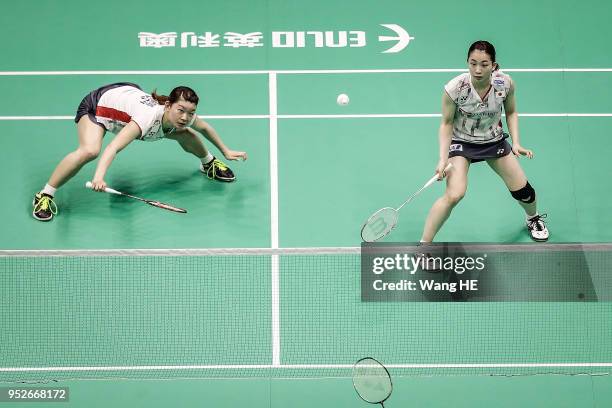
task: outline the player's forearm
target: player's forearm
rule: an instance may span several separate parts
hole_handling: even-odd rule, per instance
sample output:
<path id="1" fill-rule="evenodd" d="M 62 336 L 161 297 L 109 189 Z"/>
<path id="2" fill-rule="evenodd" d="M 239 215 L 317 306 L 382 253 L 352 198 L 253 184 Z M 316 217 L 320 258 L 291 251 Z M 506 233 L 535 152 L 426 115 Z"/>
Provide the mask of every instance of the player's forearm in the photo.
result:
<path id="1" fill-rule="evenodd" d="M 105 177 L 106 172 L 116 155 L 135 139 L 136 137 L 140 135 L 140 128 L 133 120 L 124 128 L 119 133 L 104 150 L 99 160 L 94 177 L 95 180 L 101 180 Z"/>
<path id="2" fill-rule="evenodd" d="M 450 123 L 442 122 L 439 129 L 439 156 L 440 160 L 446 160 L 448 157 L 448 153 L 451 142 L 452 134 L 452 122 Z"/>
<path id="3" fill-rule="evenodd" d="M 207 126 L 206 128 L 201 131 L 202 135 L 209 141 L 213 144 L 223 153 L 225 153 L 228 149 L 226 145 L 223 142 L 220 137 L 217 133 L 211 126 Z"/>
<path id="4" fill-rule="evenodd" d="M 103 180 L 107 171 L 111 164 L 117 153 L 115 149 L 110 146 L 108 146 L 104 151 L 101 156 L 98 162 L 94 176 L 94 180 Z"/>
<path id="5" fill-rule="evenodd" d="M 508 127 L 508 131 L 511 137 L 513 144 L 520 144 L 519 136 L 518 123 L 518 112 L 506 113 L 506 122 Z"/>

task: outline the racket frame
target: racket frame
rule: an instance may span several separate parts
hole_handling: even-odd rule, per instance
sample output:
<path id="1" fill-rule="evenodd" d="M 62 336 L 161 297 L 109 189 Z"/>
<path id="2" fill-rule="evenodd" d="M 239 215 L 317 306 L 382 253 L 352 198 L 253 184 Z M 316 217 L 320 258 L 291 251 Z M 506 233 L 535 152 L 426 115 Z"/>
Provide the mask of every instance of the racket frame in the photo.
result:
<path id="1" fill-rule="evenodd" d="M 353 366 L 353 373 L 352 380 L 354 388 L 357 393 L 362 400 L 371 404 L 380 404 L 384 408 L 384 402 L 388 400 L 392 393 L 393 389 L 393 384 L 391 376 L 387 368 L 379 361 L 372 357 L 365 357 L 358 360 Z M 355 373 L 355 369 L 360 363 L 365 360 L 372 360 L 376 364 L 382 367 L 387 376 L 389 382 L 390 388 L 387 396 L 382 400 L 377 402 L 369 401 L 362 396 L 355 382 L 356 377 Z"/>

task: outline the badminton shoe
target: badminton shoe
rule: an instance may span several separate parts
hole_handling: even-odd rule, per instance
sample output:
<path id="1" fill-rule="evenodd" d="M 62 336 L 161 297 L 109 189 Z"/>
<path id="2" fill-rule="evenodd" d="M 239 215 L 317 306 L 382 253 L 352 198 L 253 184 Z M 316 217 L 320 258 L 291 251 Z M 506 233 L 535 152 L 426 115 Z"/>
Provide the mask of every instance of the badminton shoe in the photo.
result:
<path id="1" fill-rule="evenodd" d="M 417 252 L 413 256 L 413 262 L 416 266 L 417 270 L 421 270 L 425 272 L 434 273 L 441 272 L 441 263 L 436 263 L 436 258 L 429 252 L 427 247 L 428 243 L 419 243 Z"/>
<path id="2" fill-rule="evenodd" d="M 33 202 L 33 210 L 32 214 L 35 219 L 42 221 L 50 221 L 57 212 L 57 207 L 53 200 L 52 196 L 40 192 L 35 195 Z"/>
<path id="3" fill-rule="evenodd" d="M 215 158 L 211 162 L 207 164 L 201 164 L 200 169 L 202 173 L 206 174 L 209 179 L 213 179 L 225 182 L 231 182 L 235 180 L 235 176 L 231 169 L 227 165 L 221 161 Z"/>
<path id="4" fill-rule="evenodd" d="M 530 218 L 527 218 L 526 225 L 531 237 L 534 241 L 541 242 L 547 241 L 549 237 L 549 233 L 545 223 L 542 219 L 547 217 L 547 214 L 538 215 L 538 214 Z"/>

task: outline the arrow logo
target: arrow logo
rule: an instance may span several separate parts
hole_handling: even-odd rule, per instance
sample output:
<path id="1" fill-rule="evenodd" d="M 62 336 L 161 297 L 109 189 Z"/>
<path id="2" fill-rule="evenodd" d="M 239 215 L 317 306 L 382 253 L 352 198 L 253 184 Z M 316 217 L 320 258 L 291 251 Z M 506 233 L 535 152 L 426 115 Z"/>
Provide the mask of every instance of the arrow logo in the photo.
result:
<path id="1" fill-rule="evenodd" d="M 396 24 L 381 24 L 382 26 L 387 28 L 391 30 L 397 34 L 397 37 L 383 36 L 379 36 L 378 39 L 381 42 L 394 41 L 398 42 L 393 46 L 382 53 L 396 53 L 401 51 L 408 46 L 410 40 L 414 40 L 414 37 L 412 37 L 400 26 Z"/>

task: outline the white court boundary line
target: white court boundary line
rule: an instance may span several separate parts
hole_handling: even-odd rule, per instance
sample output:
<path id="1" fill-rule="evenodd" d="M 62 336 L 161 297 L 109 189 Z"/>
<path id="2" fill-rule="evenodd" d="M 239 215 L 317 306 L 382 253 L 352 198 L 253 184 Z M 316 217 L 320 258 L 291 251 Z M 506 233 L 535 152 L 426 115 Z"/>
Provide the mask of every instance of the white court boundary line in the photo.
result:
<path id="1" fill-rule="evenodd" d="M 162 257 L 179 256 L 260 256 L 289 255 L 344 255 L 349 254 L 358 255 L 362 252 L 362 247 L 324 247 L 246 248 L 216 248 L 136 249 L 60 249 L 56 250 L 40 249 L 8 249 L 0 250 L 0 258 L 7 257 L 92 257 L 127 256 L 136 257 L 140 256 L 149 257 L 158 256 Z M 612 251 L 612 243 L 537 243 L 504 244 L 457 243 L 472 251 L 519 252 L 582 251 Z M 398 243 L 399 246 L 386 246 L 378 249 L 374 248 L 374 251 L 391 251 L 416 249 L 415 244 L 405 243 Z"/>
<path id="2" fill-rule="evenodd" d="M 0 116 L 0 121 L 3 120 L 9 121 L 13 120 L 17 121 L 22 120 L 74 120 L 74 115 L 70 116 L 63 115 L 65 116 Z M 271 115 L 265 114 L 259 115 L 199 115 L 200 118 L 205 119 L 269 119 Z"/>
<path id="3" fill-rule="evenodd" d="M 278 148 L 277 144 L 278 136 L 277 101 L 277 78 L 276 73 L 270 72 L 268 76 L 269 98 L 269 132 L 270 166 L 270 218 L 271 248 L 278 249 L 279 245 L 278 196 Z M 273 366 L 280 366 L 280 286 L 279 253 L 271 255 L 271 298 L 272 356 Z"/>
<path id="4" fill-rule="evenodd" d="M 47 367 L 0 367 L 0 372 L 51 372 L 74 371 L 143 371 L 147 370 L 156 371 L 181 370 L 196 370 L 201 369 L 206 370 L 261 369 L 349 369 L 353 367 L 353 364 L 323 364 L 297 365 L 287 364 L 279 365 L 271 364 L 264 365 L 178 365 L 174 366 L 170 365 L 132 366 L 69 366 Z M 388 368 L 426 368 L 430 369 L 435 368 L 441 369 L 448 368 L 545 368 L 564 367 L 568 368 L 575 367 L 612 367 L 612 363 L 608 362 L 600 363 L 505 363 L 501 364 L 493 363 L 455 364 L 451 363 L 445 364 L 384 364 Z"/>
<path id="5" fill-rule="evenodd" d="M 453 68 L 427 69 L 416 68 L 414 69 L 331 69 L 309 70 L 85 70 L 63 71 L 0 71 L 0 76 L 72 76 L 95 75 L 269 75 L 270 73 L 291 75 L 292 74 L 347 74 L 390 73 L 457 73 L 468 72 L 467 69 Z M 612 72 L 612 68 L 506 68 L 502 72 L 565 73 L 604 72 Z"/>
<path id="6" fill-rule="evenodd" d="M 349 119 L 372 118 L 438 118 L 442 115 L 438 113 L 410 114 L 401 113 L 395 114 L 285 114 L 263 115 L 207 115 L 198 117 L 207 120 L 225 120 L 248 119 L 268 119 L 272 123 L 273 118 L 275 122 L 279 119 Z M 541 118 L 552 117 L 612 117 L 612 113 L 519 113 L 519 117 L 537 117 Z M 0 121 L 27 121 L 60 120 L 74 120 L 74 116 L 0 116 Z"/>
<path id="7" fill-rule="evenodd" d="M 467 69 L 450 68 L 430 69 L 418 69 L 343 69 L 299 70 L 167 70 L 107 70 L 49 71 L 0 71 L 0 76 L 75 76 L 98 75 L 268 75 L 269 79 L 273 74 L 275 81 L 278 74 L 290 75 L 301 74 L 355 74 L 386 73 L 460 73 L 467 72 Z M 437 112 L 433 114 L 358 114 L 336 115 L 276 115 L 275 119 L 336 119 L 349 118 L 353 119 L 360 118 L 424 118 L 441 117 Z M 510 68 L 503 71 L 506 72 L 559 73 L 612 72 L 612 68 Z M 518 117 L 612 117 L 612 113 L 522 113 Z M 7 120 L 73 120 L 75 116 L 0 116 L 0 121 Z M 270 119 L 270 115 L 212 115 L 200 117 L 204 119 Z"/>
<path id="8" fill-rule="evenodd" d="M 245 256 L 304 255 L 344 255 L 349 254 L 358 255 L 362 252 L 362 247 L 324 247 L 246 248 L 211 248 L 141 249 L 77 249 L 73 250 L 61 249 L 56 250 L 40 249 L 10 249 L 0 250 L 0 258 L 7 257 L 89 257 L 130 256 L 134 257 L 143 256 L 149 257 L 156 256 L 164 257 L 177 256 Z M 472 251 L 519 252 L 582 251 L 612 251 L 612 243 L 539 243 L 502 244 L 470 243 L 457 243 Z M 391 251 L 417 249 L 416 244 L 404 243 L 398 243 L 398 246 L 388 246 L 372 249 L 376 251 Z"/>

